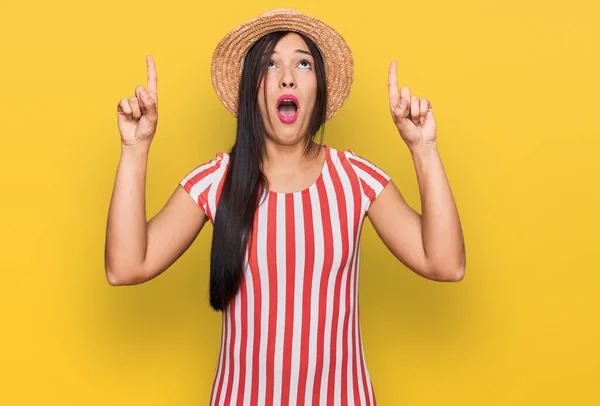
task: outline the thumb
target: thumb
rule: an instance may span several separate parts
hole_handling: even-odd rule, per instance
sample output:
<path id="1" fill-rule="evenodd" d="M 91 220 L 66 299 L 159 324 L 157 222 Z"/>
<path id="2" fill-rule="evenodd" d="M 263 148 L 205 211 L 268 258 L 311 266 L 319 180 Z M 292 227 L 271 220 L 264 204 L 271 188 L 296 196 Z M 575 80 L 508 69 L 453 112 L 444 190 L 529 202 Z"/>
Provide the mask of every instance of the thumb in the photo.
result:
<path id="1" fill-rule="evenodd" d="M 157 105 L 154 99 L 145 91 L 141 91 L 140 94 L 144 108 L 144 115 L 152 124 L 156 124 L 158 118 Z"/>
<path id="2" fill-rule="evenodd" d="M 433 118 L 433 112 L 431 104 L 430 103 L 428 110 L 426 114 L 426 120 L 432 120 Z"/>
<path id="3" fill-rule="evenodd" d="M 408 101 L 404 98 L 400 98 L 399 102 L 394 107 L 392 112 L 395 123 L 400 127 L 406 128 L 407 124 L 408 118 L 409 109 L 409 105 Z"/>

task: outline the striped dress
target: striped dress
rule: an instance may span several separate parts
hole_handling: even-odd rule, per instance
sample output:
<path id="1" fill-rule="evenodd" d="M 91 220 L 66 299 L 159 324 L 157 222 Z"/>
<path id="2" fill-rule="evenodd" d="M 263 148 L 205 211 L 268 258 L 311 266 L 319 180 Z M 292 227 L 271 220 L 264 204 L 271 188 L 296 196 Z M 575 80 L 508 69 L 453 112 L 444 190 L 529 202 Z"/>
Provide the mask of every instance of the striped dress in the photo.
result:
<path id="1" fill-rule="evenodd" d="M 389 182 L 390 177 L 378 167 L 349 150 L 340 152 L 326 145 L 326 158 L 321 174 L 309 188 L 293 193 L 281 193 L 265 190 L 266 198 L 257 209 L 250 248 L 247 252 L 245 272 L 239 291 L 222 315 L 221 345 L 210 398 L 210 405 L 375 405 L 376 399 L 363 352 L 359 318 L 358 284 L 360 255 L 359 244 L 363 221 L 370 205 Z M 219 152 L 214 159 L 195 168 L 180 183 L 213 223 L 220 192 L 229 160 L 229 154 Z"/>

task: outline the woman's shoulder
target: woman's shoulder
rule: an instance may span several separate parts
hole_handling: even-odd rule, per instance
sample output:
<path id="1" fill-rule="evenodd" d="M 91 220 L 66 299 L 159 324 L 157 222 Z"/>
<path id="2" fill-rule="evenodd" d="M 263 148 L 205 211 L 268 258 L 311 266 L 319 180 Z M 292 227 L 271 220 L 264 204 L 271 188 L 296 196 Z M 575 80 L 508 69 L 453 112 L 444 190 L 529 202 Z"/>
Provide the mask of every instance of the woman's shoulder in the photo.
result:
<path id="1" fill-rule="evenodd" d="M 383 169 L 361 154 L 356 153 L 353 149 L 346 149 L 337 151 L 332 149 L 332 152 L 337 155 L 342 165 L 351 168 L 354 175 L 358 181 L 363 192 L 370 202 L 374 200 L 389 182 L 391 178 Z"/>
<path id="2" fill-rule="evenodd" d="M 203 210 L 211 222 L 214 222 L 214 215 L 218 202 L 218 196 L 224 180 L 226 171 L 229 161 L 229 154 L 222 152 L 217 152 L 213 158 L 198 165 L 187 174 L 179 183 L 184 189 Z"/>
<path id="3" fill-rule="evenodd" d="M 214 157 L 207 161 L 206 163 L 215 163 L 224 164 L 226 165 L 229 161 L 230 157 L 229 154 L 223 151 L 220 151 L 216 152 Z"/>
<path id="4" fill-rule="evenodd" d="M 189 187 L 197 184 L 201 182 L 207 183 L 208 182 L 213 182 L 214 180 L 223 176 L 228 165 L 230 157 L 228 153 L 219 151 L 211 159 L 203 161 L 202 163 L 198 164 L 181 180 L 180 184 L 185 187 L 186 184 Z"/>
<path id="5" fill-rule="evenodd" d="M 324 147 L 329 157 L 328 160 L 339 161 L 343 162 L 347 161 L 355 156 L 354 150 L 347 148 L 336 148 L 327 144 L 323 144 L 323 148 Z"/>
<path id="6" fill-rule="evenodd" d="M 348 162 L 355 170 L 363 168 L 367 166 L 379 169 L 372 161 L 368 159 L 364 156 L 360 154 L 356 153 L 354 149 L 348 148 L 336 149 L 332 147 L 328 147 L 330 151 L 332 156 L 336 156 L 340 161 L 344 162 Z"/>

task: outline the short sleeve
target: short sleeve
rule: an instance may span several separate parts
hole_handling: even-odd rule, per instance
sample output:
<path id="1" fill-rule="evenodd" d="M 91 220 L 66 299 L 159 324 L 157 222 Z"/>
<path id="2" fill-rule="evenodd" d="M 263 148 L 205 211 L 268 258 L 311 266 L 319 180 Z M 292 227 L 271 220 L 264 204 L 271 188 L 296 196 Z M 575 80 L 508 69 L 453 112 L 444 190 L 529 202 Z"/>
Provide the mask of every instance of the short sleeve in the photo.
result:
<path id="1" fill-rule="evenodd" d="M 202 209 L 213 224 L 218 201 L 228 161 L 228 154 L 218 152 L 215 158 L 198 166 L 183 178 L 179 183 L 183 188 Z"/>
<path id="2" fill-rule="evenodd" d="M 346 150 L 346 157 L 351 164 L 358 178 L 366 205 L 366 211 L 387 185 L 392 178 L 383 170 L 368 160 L 355 154 L 352 150 Z"/>

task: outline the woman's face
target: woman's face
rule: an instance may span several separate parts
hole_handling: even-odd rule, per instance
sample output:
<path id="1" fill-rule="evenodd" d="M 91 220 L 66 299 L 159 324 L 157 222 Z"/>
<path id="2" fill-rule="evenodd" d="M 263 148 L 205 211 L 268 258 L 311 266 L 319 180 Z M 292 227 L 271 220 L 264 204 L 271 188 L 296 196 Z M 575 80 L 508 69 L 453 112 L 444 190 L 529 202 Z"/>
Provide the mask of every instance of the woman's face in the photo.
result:
<path id="1" fill-rule="evenodd" d="M 310 121 L 316 99 L 317 83 L 314 67 L 314 59 L 302 37 L 295 33 L 290 33 L 281 38 L 275 47 L 264 80 L 259 86 L 258 97 L 258 103 L 268 137 L 277 144 L 292 145 L 304 141 L 309 130 Z M 266 99 L 262 96 L 266 87 Z"/>

